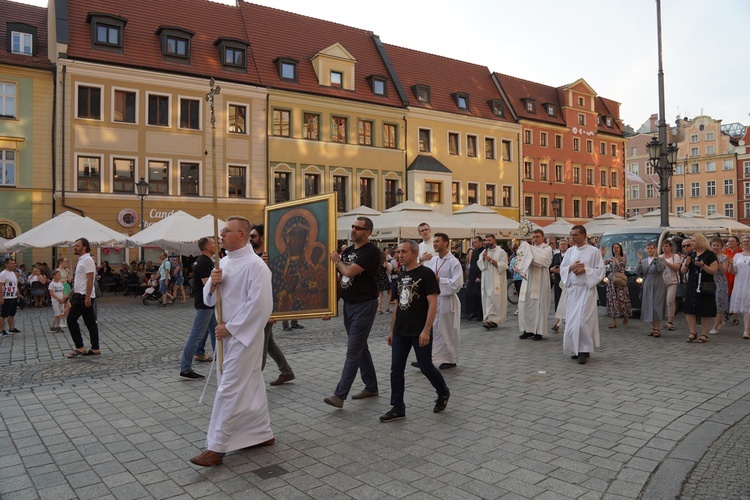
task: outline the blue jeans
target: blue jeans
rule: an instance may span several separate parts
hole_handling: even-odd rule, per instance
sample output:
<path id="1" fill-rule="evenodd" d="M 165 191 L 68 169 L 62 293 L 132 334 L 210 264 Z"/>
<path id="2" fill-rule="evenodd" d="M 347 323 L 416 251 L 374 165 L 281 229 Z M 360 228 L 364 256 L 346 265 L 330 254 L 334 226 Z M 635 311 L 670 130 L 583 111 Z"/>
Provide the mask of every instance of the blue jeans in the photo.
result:
<path id="1" fill-rule="evenodd" d="M 390 378 L 391 384 L 391 405 L 398 413 L 405 414 L 406 408 L 404 401 L 405 383 L 404 373 L 411 348 L 413 347 L 421 371 L 428 379 L 437 392 L 438 397 L 449 395 L 449 390 L 442 375 L 432 362 L 432 340 L 423 347 L 419 347 L 419 336 L 409 337 L 394 334 L 392 340 L 392 357 Z"/>
<path id="2" fill-rule="evenodd" d="M 345 400 L 356 377 L 358 369 L 365 386 L 365 390 L 372 392 L 378 392 L 377 378 L 369 349 L 367 343 L 368 337 L 375 318 L 378 306 L 377 298 L 361 303 L 351 303 L 344 301 L 343 313 L 344 317 L 344 324 L 348 338 L 346 358 L 341 378 L 334 392 L 336 396 Z"/>
<path id="3" fill-rule="evenodd" d="M 215 348 L 215 329 L 218 323 L 217 322 L 214 309 L 196 309 L 193 325 L 184 349 L 180 365 L 180 369 L 181 373 L 191 371 L 194 355 L 198 355 L 205 354 L 205 343 L 210 333 L 212 348 Z"/>

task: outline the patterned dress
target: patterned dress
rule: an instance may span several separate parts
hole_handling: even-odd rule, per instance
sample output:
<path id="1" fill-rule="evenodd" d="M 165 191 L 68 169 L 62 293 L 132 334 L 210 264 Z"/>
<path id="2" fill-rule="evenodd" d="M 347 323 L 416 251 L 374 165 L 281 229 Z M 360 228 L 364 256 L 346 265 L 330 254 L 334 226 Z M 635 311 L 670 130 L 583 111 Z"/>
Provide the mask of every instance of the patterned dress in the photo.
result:
<path id="1" fill-rule="evenodd" d="M 612 259 L 611 265 L 612 269 L 608 277 L 606 292 L 607 304 L 607 315 L 612 318 L 619 317 L 632 317 L 631 303 L 627 285 L 625 286 L 618 286 L 614 284 L 614 277 L 616 272 L 625 272 L 626 260 L 623 256 Z"/>
<path id="2" fill-rule="evenodd" d="M 717 312 L 717 316 L 726 314 L 729 310 L 729 306 L 728 283 L 726 274 L 724 272 L 722 267 L 724 263 L 729 257 L 724 254 L 718 254 L 719 266 L 717 272 L 714 276 L 714 281 L 716 285 L 716 294 L 715 296 Z"/>

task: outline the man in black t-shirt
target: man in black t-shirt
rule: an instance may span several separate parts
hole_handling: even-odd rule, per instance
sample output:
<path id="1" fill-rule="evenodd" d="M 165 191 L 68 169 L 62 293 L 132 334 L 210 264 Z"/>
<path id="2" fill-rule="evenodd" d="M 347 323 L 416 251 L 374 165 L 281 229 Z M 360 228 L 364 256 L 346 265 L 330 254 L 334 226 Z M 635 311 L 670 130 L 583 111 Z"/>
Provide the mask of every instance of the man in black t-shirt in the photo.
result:
<path id="1" fill-rule="evenodd" d="M 203 301 L 203 288 L 210 276 L 213 266 L 212 258 L 215 252 L 215 243 L 213 238 L 203 237 L 197 242 L 202 254 L 197 258 L 194 266 L 192 287 L 194 292 L 194 306 L 196 310 L 193 325 L 184 349 L 180 367 L 180 378 L 186 380 L 202 380 L 204 376 L 192 371 L 192 361 L 209 362 L 213 359 L 205 354 L 205 346 L 207 338 L 210 334 L 212 348 L 215 348 L 215 329 L 217 325 L 213 306 L 206 306 Z"/>
<path id="2" fill-rule="evenodd" d="M 336 252 L 332 252 L 330 257 L 341 277 L 340 288 L 340 297 L 344 300 L 343 315 L 348 338 L 346 359 L 340 380 L 332 396 L 324 398 L 325 403 L 340 409 L 350 390 L 358 370 L 365 385 L 365 389 L 357 394 L 353 395 L 351 399 L 361 399 L 378 395 L 377 379 L 367 341 L 378 307 L 378 293 L 377 278 L 381 260 L 381 250 L 368 240 L 373 228 L 372 220 L 366 217 L 358 217 L 351 227 L 351 239 L 354 244 L 350 246 L 340 255 Z"/>
<path id="3" fill-rule="evenodd" d="M 435 273 L 430 269 L 418 263 L 419 246 L 413 239 L 400 243 L 398 251 L 399 261 L 404 268 L 398 280 L 398 303 L 393 312 L 391 327 L 387 342 L 392 348 L 391 375 L 391 401 L 392 409 L 379 418 L 381 422 L 388 422 L 405 418 L 406 409 L 404 401 L 405 382 L 404 375 L 407 359 L 412 348 L 414 348 L 419 368 L 428 379 L 437 392 L 437 398 L 433 410 L 436 414 L 446 409 L 450 393 L 443 377 L 432 361 L 432 326 L 437 313 L 437 299 L 440 289 Z"/>

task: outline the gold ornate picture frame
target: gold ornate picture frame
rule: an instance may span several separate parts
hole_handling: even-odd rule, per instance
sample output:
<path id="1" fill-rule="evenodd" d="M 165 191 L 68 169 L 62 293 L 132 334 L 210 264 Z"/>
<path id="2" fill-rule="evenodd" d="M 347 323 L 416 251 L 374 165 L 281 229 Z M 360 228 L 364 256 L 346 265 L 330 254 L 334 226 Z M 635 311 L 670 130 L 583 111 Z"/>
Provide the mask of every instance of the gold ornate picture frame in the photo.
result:
<path id="1" fill-rule="evenodd" d="M 337 289 L 335 269 L 328 256 L 336 249 L 336 193 L 331 193 L 273 205 L 266 207 L 264 215 L 266 251 L 268 255 L 268 264 L 272 272 L 273 292 L 273 309 L 271 320 L 290 320 L 337 315 Z"/>

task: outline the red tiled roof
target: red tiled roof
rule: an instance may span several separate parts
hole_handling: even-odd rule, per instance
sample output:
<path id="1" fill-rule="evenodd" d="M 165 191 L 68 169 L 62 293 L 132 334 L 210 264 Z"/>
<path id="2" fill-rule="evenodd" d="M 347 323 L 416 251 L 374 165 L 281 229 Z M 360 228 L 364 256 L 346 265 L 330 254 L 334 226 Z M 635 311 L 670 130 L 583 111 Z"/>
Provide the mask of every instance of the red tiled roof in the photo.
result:
<path id="1" fill-rule="evenodd" d="M 206 0 L 159 0 L 155 1 L 131 0 L 114 2 L 109 0 L 68 0 L 70 40 L 68 51 L 69 57 L 112 64 L 207 77 L 247 83 L 260 83 L 252 62 L 252 57 L 248 53 L 246 73 L 222 68 L 218 50 L 214 43 L 220 37 L 233 38 L 249 42 L 239 9 L 235 6 L 224 5 Z M 91 25 L 85 20 L 89 13 L 106 13 L 127 19 L 123 36 L 123 53 L 118 53 L 92 48 Z M 155 34 L 160 26 L 173 26 L 194 32 L 191 43 L 189 64 L 167 61 L 163 58 L 159 35 Z"/>
<path id="2" fill-rule="evenodd" d="M 618 135 L 623 135 L 622 126 L 619 120 L 619 104 L 615 101 L 602 97 L 597 97 L 595 101 L 595 109 L 601 118 L 598 127 L 599 132 Z M 612 127 L 607 127 L 604 115 L 608 115 L 613 118 L 612 123 Z"/>
<path id="3" fill-rule="evenodd" d="M 496 120 L 512 121 L 508 112 L 504 119 L 494 115 L 487 101 L 502 98 L 491 77 L 491 73 L 487 67 L 401 47 L 385 44 L 387 53 L 403 86 L 411 107 L 431 109 L 447 112 Z M 430 103 L 418 102 L 411 87 L 418 84 L 430 86 Z M 464 93 L 469 95 L 469 112 L 459 109 L 451 94 Z"/>
<path id="4" fill-rule="evenodd" d="M 52 68 L 48 57 L 47 14 L 46 8 L 4 0 L 0 0 L 0 56 L 0 63 L 44 69 Z M 37 51 L 36 55 L 32 56 L 11 53 L 8 49 L 8 37 L 6 29 L 8 23 L 21 23 L 29 25 L 37 29 L 37 38 L 36 43 Z"/>
<path id="5" fill-rule="evenodd" d="M 260 78 L 264 85 L 275 88 L 400 107 L 401 100 L 374 42 L 372 32 L 255 4 L 240 2 L 240 10 L 247 27 L 247 31 Z M 338 42 L 356 59 L 355 72 L 355 91 L 320 85 L 310 60 L 315 54 Z M 288 57 L 298 61 L 298 74 L 297 82 L 281 80 L 274 59 Z M 366 77 L 372 75 L 388 77 L 387 97 L 373 95 Z"/>
<path id="6" fill-rule="evenodd" d="M 562 89 L 495 72 L 495 75 L 513 107 L 520 119 L 524 118 L 529 119 L 564 125 L 565 123 L 561 113 L 561 107 L 564 102 L 563 92 Z M 522 99 L 531 98 L 535 99 L 536 107 L 536 113 L 532 113 L 527 111 Z M 556 104 L 555 116 L 550 116 L 542 105 L 546 103 Z"/>

